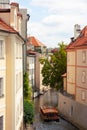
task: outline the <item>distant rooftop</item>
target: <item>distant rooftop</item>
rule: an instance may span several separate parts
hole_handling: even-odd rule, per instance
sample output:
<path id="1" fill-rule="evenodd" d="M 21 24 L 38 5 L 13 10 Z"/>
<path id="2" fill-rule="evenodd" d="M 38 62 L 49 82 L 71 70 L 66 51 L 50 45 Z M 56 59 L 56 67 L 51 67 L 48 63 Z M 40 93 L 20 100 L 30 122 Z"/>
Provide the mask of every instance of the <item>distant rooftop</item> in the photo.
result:
<path id="1" fill-rule="evenodd" d="M 28 40 L 27 44 L 31 44 L 35 46 L 35 47 L 44 46 L 46 46 L 37 39 L 33 36 L 30 37 L 28 37 Z"/>

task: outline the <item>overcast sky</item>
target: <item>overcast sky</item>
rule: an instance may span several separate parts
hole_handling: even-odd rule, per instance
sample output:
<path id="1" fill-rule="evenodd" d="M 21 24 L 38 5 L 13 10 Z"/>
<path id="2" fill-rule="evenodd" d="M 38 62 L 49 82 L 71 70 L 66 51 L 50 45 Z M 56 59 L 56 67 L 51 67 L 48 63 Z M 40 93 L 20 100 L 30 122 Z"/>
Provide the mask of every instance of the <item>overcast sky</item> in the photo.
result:
<path id="1" fill-rule="evenodd" d="M 59 42 L 63 41 L 68 44 L 69 44 L 71 36 L 72 38 L 74 34 L 74 26 L 75 24 L 79 24 L 81 26 L 81 30 L 83 27 L 87 25 L 87 0 L 10 0 L 11 2 L 15 2 L 19 3 L 19 7 L 26 8 L 27 8 L 28 12 L 30 15 L 30 19 L 28 22 L 28 34 L 29 36 L 33 36 L 35 37 L 44 44 L 48 47 L 57 47 Z"/>

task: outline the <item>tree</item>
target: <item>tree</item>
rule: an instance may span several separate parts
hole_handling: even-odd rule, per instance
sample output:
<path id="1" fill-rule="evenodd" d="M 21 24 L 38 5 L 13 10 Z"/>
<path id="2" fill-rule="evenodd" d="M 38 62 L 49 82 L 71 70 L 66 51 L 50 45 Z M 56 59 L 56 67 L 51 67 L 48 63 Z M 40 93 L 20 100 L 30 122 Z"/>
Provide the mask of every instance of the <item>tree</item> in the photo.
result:
<path id="1" fill-rule="evenodd" d="M 30 100 L 32 95 L 32 89 L 30 85 L 29 87 L 29 82 L 28 73 L 26 71 L 23 77 L 25 79 L 23 80 L 24 88 L 24 99 L 26 99 Z"/>
<path id="2" fill-rule="evenodd" d="M 43 79 L 42 81 L 43 85 L 47 86 L 49 85 L 51 87 L 59 89 L 63 87 L 63 83 L 62 74 L 64 74 L 66 71 L 66 54 L 65 49 L 66 45 L 62 42 L 58 44 L 59 46 L 58 51 L 54 53 L 54 54 L 50 56 L 50 61 L 48 58 L 42 59 L 40 59 L 40 63 L 43 64 L 42 73 Z"/>
<path id="3" fill-rule="evenodd" d="M 25 127 L 26 129 L 26 124 L 33 123 L 34 113 L 34 107 L 31 101 L 25 100 L 24 103 L 24 121 Z"/>
<path id="4" fill-rule="evenodd" d="M 26 128 L 26 124 L 31 123 L 33 122 L 34 114 L 34 110 L 33 101 L 31 99 L 32 93 L 32 89 L 29 85 L 28 73 L 26 71 L 23 77 L 24 78 L 24 82 L 23 80 L 24 86 L 23 85 L 24 89 L 24 123 Z"/>

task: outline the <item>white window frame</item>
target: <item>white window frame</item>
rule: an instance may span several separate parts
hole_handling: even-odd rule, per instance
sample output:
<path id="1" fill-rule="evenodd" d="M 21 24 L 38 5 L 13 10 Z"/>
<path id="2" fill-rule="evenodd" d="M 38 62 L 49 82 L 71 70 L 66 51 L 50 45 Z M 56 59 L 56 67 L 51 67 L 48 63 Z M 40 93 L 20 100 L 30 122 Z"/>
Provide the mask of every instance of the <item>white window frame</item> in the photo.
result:
<path id="1" fill-rule="evenodd" d="M 22 59 L 22 44 L 17 42 L 16 45 L 16 59 Z"/>
<path id="2" fill-rule="evenodd" d="M 85 63 L 86 61 L 86 51 L 84 51 L 86 50 L 82 51 L 82 62 Z"/>
<path id="3" fill-rule="evenodd" d="M 0 59 L 4 58 L 4 40 L 0 40 Z"/>
<path id="4" fill-rule="evenodd" d="M 0 116 L 0 130 L 3 130 L 3 116 Z"/>
<path id="5" fill-rule="evenodd" d="M 4 78 L 0 77 L 0 97 L 4 96 L 3 95 L 3 79 Z"/>
<path id="6" fill-rule="evenodd" d="M 18 90 L 18 82 L 19 84 L 18 78 L 18 74 L 16 74 L 16 93 Z"/>
<path id="7" fill-rule="evenodd" d="M 84 91 L 83 90 L 81 94 L 82 98 L 81 96 L 82 100 L 84 100 L 86 99 L 86 92 Z"/>
<path id="8" fill-rule="evenodd" d="M 82 71 L 82 83 L 85 83 L 86 81 L 86 72 L 84 71 Z"/>

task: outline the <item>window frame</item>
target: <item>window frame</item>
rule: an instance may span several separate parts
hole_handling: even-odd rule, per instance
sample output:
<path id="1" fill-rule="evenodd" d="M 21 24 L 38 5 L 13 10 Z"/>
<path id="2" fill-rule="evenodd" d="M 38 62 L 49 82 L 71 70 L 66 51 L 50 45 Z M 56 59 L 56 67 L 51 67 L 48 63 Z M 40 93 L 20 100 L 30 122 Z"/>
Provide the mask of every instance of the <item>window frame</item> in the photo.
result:
<path id="1" fill-rule="evenodd" d="M 3 116 L 0 116 L 0 130 L 3 130 Z"/>
<path id="2" fill-rule="evenodd" d="M 83 91 L 81 93 L 81 98 L 84 102 L 86 99 L 86 93 L 87 92 Z"/>
<path id="3" fill-rule="evenodd" d="M 82 51 L 82 62 L 85 63 L 86 63 L 86 50 Z"/>
<path id="4" fill-rule="evenodd" d="M 0 77 L 0 97 L 3 97 L 4 96 L 3 91 L 3 77 Z"/>
<path id="5" fill-rule="evenodd" d="M 82 71 L 82 80 L 81 78 L 82 83 L 85 83 L 86 81 L 86 71 Z"/>
<path id="6" fill-rule="evenodd" d="M 4 57 L 4 52 L 5 52 L 4 48 L 5 48 L 4 44 L 4 40 L 0 40 L 0 59 L 3 59 Z"/>

